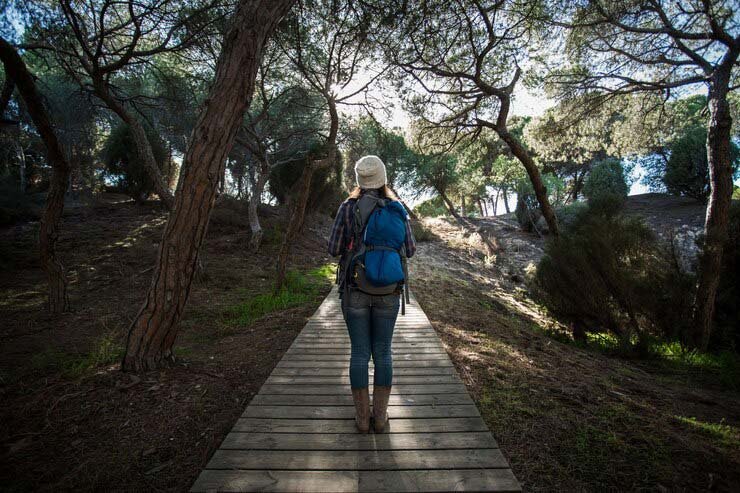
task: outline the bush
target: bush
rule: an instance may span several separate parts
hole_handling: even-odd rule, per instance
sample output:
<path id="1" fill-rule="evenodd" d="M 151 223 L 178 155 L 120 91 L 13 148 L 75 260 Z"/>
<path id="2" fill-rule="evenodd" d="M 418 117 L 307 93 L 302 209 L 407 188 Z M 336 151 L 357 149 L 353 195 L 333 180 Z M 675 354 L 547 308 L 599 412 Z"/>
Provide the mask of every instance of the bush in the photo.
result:
<path id="1" fill-rule="evenodd" d="M 439 195 L 424 201 L 415 206 L 414 209 L 415 213 L 422 217 L 434 217 L 449 216 L 450 214 L 441 197 Z"/>
<path id="2" fill-rule="evenodd" d="M 588 208 L 587 204 L 583 202 L 575 202 L 565 205 L 560 205 L 554 208 L 557 215 L 560 227 L 564 229 L 568 229 L 574 227 L 578 219 Z"/>
<path id="3" fill-rule="evenodd" d="M 542 215 L 532 186 L 530 182 L 526 180 L 522 180 L 517 183 L 516 188 L 517 200 L 515 211 L 516 218 L 522 230 L 529 232 L 533 231 L 539 219 Z"/>
<path id="4" fill-rule="evenodd" d="M 113 182 L 118 189 L 138 202 L 145 200 L 151 193 L 155 192 L 154 183 L 138 153 L 129 125 L 121 124 L 113 129 L 106 141 L 102 152 L 103 160 L 106 166 L 106 178 Z M 164 141 L 149 128 L 145 131 L 160 172 L 164 174 L 167 168 L 168 154 Z"/>
<path id="5" fill-rule="evenodd" d="M 548 226 L 542 214 L 532 185 L 529 179 L 522 179 L 517 184 L 515 189 L 517 196 L 517 203 L 515 211 L 515 215 L 520 226 L 524 231 L 531 232 L 536 229 L 540 233 L 548 231 Z M 564 182 L 554 175 L 546 174 L 541 176 L 548 193 L 548 197 L 552 206 L 557 209 L 557 207 L 563 205 L 563 201 L 565 197 L 564 190 Z"/>
<path id="6" fill-rule="evenodd" d="M 346 195 L 342 187 L 342 155 L 338 150 L 332 167 L 325 167 L 318 170 L 313 173 L 310 186 L 309 200 L 307 204 L 307 211 L 320 211 L 330 213 L 336 210 Z M 297 154 L 295 158 L 286 160 L 271 169 L 268 184 L 269 191 L 277 200 L 281 204 L 287 204 L 294 193 L 305 167 L 310 160 L 321 158 L 324 154 L 321 145 L 313 144 L 307 150 L 307 154 L 303 153 Z"/>
<path id="7" fill-rule="evenodd" d="M 596 163 L 592 168 L 587 177 L 583 187 L 583 193 L 589 203 L 599 203 L 596 205 L 602 205 L 609 209 L 620 208 L 624 203 L 629 192 L 629 187 L 626 181 L 625 176 L 624 169 L 620 160 L 615 158 L 608 158 Z"/>
<path id="8" fill-rule="evenodd" d="M 671 262 L 668 254 L 663 250 L 650 230 L 638 219 L 625 217 L 603 209 L 590 207 L 576 212 L 572 225 L 562 231 L 561 236 L 548 242 L 543 259 L 539 263 L 534 280 L 533 293 L 548 309 L 572 324 L 575 335 L 585 338 L 585 333 L 609 332 L 617 337 L 621 346 L 629 350 L 645 351 L 652 336 L 680 339 L 687 334 L 693 279 L 677 270 Z"/>
<path id="9" fill-rule="evenodd" d="M 710 191 L 709 171 L 706 146 L 707 130 L 702 126 L 693 126 L 685 134 L 672 143 L 669 150 L 670 156 L 665 166 L 665 170 L 662 179 L 668 192 L 675 195 L 692 197 L 706 204 Z M 731 142 L 731 158 L 734 176 L 737 174 L 740 152 L 735 144 Z"/>

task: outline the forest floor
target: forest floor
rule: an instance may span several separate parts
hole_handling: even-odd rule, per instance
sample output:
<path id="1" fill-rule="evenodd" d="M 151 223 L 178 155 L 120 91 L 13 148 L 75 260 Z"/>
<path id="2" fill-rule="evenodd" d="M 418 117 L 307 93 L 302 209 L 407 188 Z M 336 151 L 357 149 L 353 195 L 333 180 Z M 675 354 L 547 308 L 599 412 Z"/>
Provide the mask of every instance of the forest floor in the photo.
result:
<path id="1" fill-rule="evenodd" d="M 122 197 L 110 196 L 92 206 L 72 207 L 65 213 L 58 253 L 70 271 L 70 312 L 54 319 L 45 313 L 45 282 L 36 256 L 35 237 L 38 223 L 25 223 L 0 232 L 0 341 L 0 424 L 0 491 L 63 490 L 90 490 L 187 491 L 204 465 L 332 285 L 324 239 L 328 234 L 331 219 L 319 215 L 309 218 L 304 236 L 294 245 L 292 261 L 305 274 L 292 276 L 290 293 L 284 297 L 286 308 L 261 316 L 260 305 L 249 302 L 271 291 L 276 254 L 286 221 L 271 208 L 264 208 L 265 242 L 258 256 L 248 253 L 249 227 L 245 208 L 231 201 L 218 206 L 211 220 L 203 258 L 206 275 L 195 282 L 175 348 L 179 363 L 168 369 L 136 376 L 120 373 L 119 363 L 128 326 L 143 302 L 166 215 L 159 207 L 116 201 Z"/>
<path id="2" fill-rule="evenodd" d="M 429 317 L 525 491 L 740 491 L 740 391 L 735 370 L 729 383 L 719 369 L 688 359 L 628 359 L 606 354 L 598 346 L 584 347 L 575 344 L 561 325 L 551 318 L 530 298 L 525 280 L 528 266 L 536 264 L 543 253 L 544 239 L 519 231 L 511 216 L 474 221 L 498 242 L 499 250 L 494 259 L 486 259 L 482 245 L 449 220 L 437 219 L 424 221 L 435 240 L 421 243 L 410 275 L 411 287 Z M 702 222 L 704 207 L 696 202 L 652 194 L 629 198 L 627 213 L 642 216 L 654 230 L 666 230 Z"/>
<path id="3" fill-rule="evenodd" d="M 0 231 L 0 394 L 3 404 L 0 414 L 0 491 L 55 490 L 117 490 L 186 491 L 330 287 L 332 280 L 324 247 L 331 219 L 316 215 L 307 220 L 306 231 L 295 246 L 292 263 L 303 273 L 294 275 L 284 305 L 261 311 L 262 294 L 270 292 L 276 252 L 285 223 L 283 213 L 270 207 L 261 211 L 266 232 L 264 246 L 258 256 L 247 252 L 248 226 L 245 209 L 233 202 L 220 203 L 212 217 L 204 254 L 205 273 L 194 285 L 175 350 L 180 362 L 172 368 L 133 377 L 118 370 L 126 329 L 143 301 L 166 215 L 156 205 L 135 205 L 110 196 L 92 206 L 72 207 L 65 215 L 59 254 L 70 270 L 71 312 L 55 319 L 44 314 L 45 283 L 36 258 L 35 235 L 38 224 L 28 223 Z M 659 360 L 628 360 L 574 345 L 529 297 L 525 281 L 527 268 L 541 257 L 545 240 L 519 231 L 510 217 L 478 220 L 500 247 L 494 258 L 486 258 L 478 241 L 444 218 L 424 221 L 429 239 L 420 243 L 417 257 L 411 261 L 411 285 L 526 491 L 737 491 L 740 484 L 740 392 L 721 382 L 713 368 Z M 628 207 L 659 222 L 673 216 L 644 197 Z M 702 206 L 662 204 L 683 222 L 703 213 Z"/>

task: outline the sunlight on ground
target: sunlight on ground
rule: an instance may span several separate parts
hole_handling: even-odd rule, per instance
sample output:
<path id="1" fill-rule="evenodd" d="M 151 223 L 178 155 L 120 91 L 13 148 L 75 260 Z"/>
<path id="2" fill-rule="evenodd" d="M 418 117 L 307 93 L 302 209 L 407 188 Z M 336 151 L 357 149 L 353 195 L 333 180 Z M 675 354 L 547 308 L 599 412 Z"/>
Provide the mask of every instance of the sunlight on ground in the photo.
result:
<path id="1" fill-rule="evenodd" d="M 693 417 L 674 416 L 674 418 L 680 422 L 687 425 L 692 428 L 721 441 L 723 445 L 731 449 L 740 450 L 740 428 L 736 426 L 732 426 L 724 423 L 724 419 L 719 423 L 710 423 L 705 421 L 701 421 Z"/>

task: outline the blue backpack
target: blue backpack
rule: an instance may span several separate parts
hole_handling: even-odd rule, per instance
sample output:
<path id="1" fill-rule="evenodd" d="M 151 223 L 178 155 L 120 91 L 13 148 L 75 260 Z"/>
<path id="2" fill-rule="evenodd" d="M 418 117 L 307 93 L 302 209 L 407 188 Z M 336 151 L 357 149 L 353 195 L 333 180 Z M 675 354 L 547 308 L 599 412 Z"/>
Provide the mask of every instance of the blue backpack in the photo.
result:
<path id="1" fill-rule="evenodd" d="M 380 197 L 373 190 L 363 194 L 353 205 L 352 237 L 346 253 L 340 262 L 340 284 L 344 283 L 345 295 L 352 287 L 372 295 L 383 295 L 404 291 L 402 313 L 405 314 L 405 304 L 408 300 L 408 277 L 405 247 L 407 212 L 400 202 Z"/>

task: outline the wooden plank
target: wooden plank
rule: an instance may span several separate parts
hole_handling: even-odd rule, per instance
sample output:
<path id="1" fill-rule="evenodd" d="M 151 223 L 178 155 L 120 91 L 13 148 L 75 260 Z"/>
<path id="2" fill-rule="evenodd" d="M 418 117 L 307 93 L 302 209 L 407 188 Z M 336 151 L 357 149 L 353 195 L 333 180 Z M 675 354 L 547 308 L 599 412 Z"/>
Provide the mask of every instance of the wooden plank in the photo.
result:
<path id="1" fill-rule="evenodd" d="M 279 367 L 274 369 L 271 375 L 275 376 L 282 375 L 330 376 L 349 376 L 348 364 L 346 366 L 338 368 L 283 368 Z M 409 375 L 456 375 L 455 367 L 405 367 L 393 369 L 394 376 Z M 368 371 L 371 376 L 374 374 L 374 370 L 371 366 Z"/>
<path id="2" fill-rule="evenodd" d="M 258 394 L 254 396 L 249 405 L 261 406 L 259 405 L 290 405 L 337 406 L 349 406 L 353 405 L 352 397 L 349 392 L 343 395 L 276 395 Z M 431 395 L 427 394 L 417 395 L 401 395 L 398 394 L 389 396 L 389 405 L 404 405 L 408 406 L 423 405 L 438 405 L 473 404 L 472 400 L 468 394 L 447 394 Z"/>
<path id="3" fill-rule="evenodd" d="M 439 340 L 437 334 L 417 333 L 406 333 L 408 334 L 393 335 L 393 342 L 407 341 L 411 342 L 421 340 L 426 340 L 435 342 Z M 345 340 L 349 340 L 349 335 L 332 335 L 310 334 L 301 334 L 294 340 L 299 341 L 308 341 L 320 339 L 344 341 Z"/>
<path id="4" fill-rule="evenodd" d="M 267 385 L 262 386 L 259 392 L 261 394 L 286 394 L 290 395 L 313 394 L 322 394 L 326 395 L 337 394 L 346 394 L 349 390 L 349 386 L 327 385 L 305 385 L 291 384 Z M 431 384 L 429 385 L 393 385 L 391 389 L 391 394 L 431 394 L 454 393 L 467 393 L 463 384 Z"/>
<path id="5" fill-rule="evenodd" d="M 230 449 L 241 450 L 299 450 L 303 451 L 326 450 L 404 450 L 499 448 L 497 444 L 489 432 L 419 433 L 373 434 L 303 434 L 299 433 L 285 434 L 232 432 L 227 435 L 220 448 L 226 450 Z"/>
<path id="6" fill-rule="evenodd" d="M 242 471 L 218 470 L 207 470 L 202 473 L 191 490 L 195 492 L 211 492 L 215 491 L 230 492 L 257 491 L 266 492 L 299 491 L 311 493 L 362 492 L 377 492 L 381 493 L 415 491 L 441 492 L 458 491 L 477 491 L 510 492 L 520 491 L 519 484 L 509 469 L 469 469 L 467 470 L 414 470 L 392 471 L 276 471 L 254 470 Z"/>
<path id="7" fill-rule="evenodd" d="M 379 470 L 424 469 L 487 468 L 505 468 L 509 466 L 498 448 L 468 450 L 464 453 L 451 453 L 445 450 L 428 450 L 421 453 L 411 450 L 361 451 L 329 451 L 321 450 L 313 451 L 309 454 L 297 454 L 291 451 L 275 450 L 266 450 L 256 453 L 240 450 L 216 450 L 207 467 L 209 469 L 263 469 L 294 470 Z"/>
<path id="8" fill-rule="evenodd" d="M 294 349 L 303 348 L 307 349 L 324 348 L 332 348 L 349 349 L 351 346 L 349 340 L 345 342 L 339 343 L 334 342 L 330 343 L 310 343 L 302 342 L 291 345 L 289 349 Z M 438 342 L 424 342 L 402 343 L 393 343 L 392 347 L 394 350 L 399 349 L 405 349 L 429 347 L 430 348 L 445 348 L 442 344 Z"/>
<path id="9" fill-rule="evenodd" d="M 265 384 L 323 384 L 346 385 L 350 385 L 350 380 L 349 376 L 307 376 L 303 375 L 295 376 L 288 376 L 272 375 L 266 380 Z M 393 384 L 426 384 L 449 383 L 461 383 L 460 379 L 454 375 L 411 376 L 397 375 L 393 375 Z"/>
<path id="10" fill-rule="evenodd" d="M 354 416 L 355 412 L 349 385 L 350 342 L 335 289 L 316 311 L 293 342 L 193 486 L 194 491 L 520 491 L 517 481 L 459 377 L 438 335 L 416 302 L 408 305 L 408 316 L 398 318 L 393 338 L 394 380 L 388 410 L 391 419 L 385 434 L 357 434 Z M 371 360 L 368 369 L 372 389 L 374 366 Z"/>
<path id="11" fill-rule="evenodd" d="M 310 368 L 343 368 L 348 367 L 348 361 L 295 361 L 288 359 L 284 359 L 279 362 L 276 367 L 283 368 L 299 368 L 303 367 Z M 447 359 L 445 360 L 421 360 L 409 361 L 401 360 L 394 363 L 394 369 L 408 367 L 452 367 L 451 361 Z"/>
<path id="12" fill-rule="evenodd" d="M 294 361 L 339 361 L 348 362 L 349 358 L 343 354 L 305 354 L 301 352 L 286 354 L 285 358 Z M 401 360 L 449 360 L 449 356 L 445 353 L 399 353 L 393 352 L 393 361 L 394 363 Z"/>
<path id="13" fill-rule="evenodd" d="M 356 433 L 356 427 L 354 419 L 335 420 L 303 419 L 240 418 L 237 422 L 232 431 L 252 432 L 287 433 Z M 469 431 L 488 431 L 485 423 L 479 416 L 469 418 L 433 418 L 427 419 L 423 418 L 409 419 L 398 418 L 389 420 L 388 433 L 428 432 L 435 432 L 439 433 Z"/>
<path id="14" fill-rule="evenodd" d="M 298 419 L 352 419 L 355 415 L 354 406 L 293 406 L 289 405 L 279 406 L 262 405 L 258 406 L 248 406 L 242 417 L 251 418 Z M 392 420 L 399 418 L 438 418 L 447 417 L 451 418 L 480 416 L 475 405 L 395 406 L 388 405 L 388 414 Z"/>
<path id="15" fill-rule="evenodd" d="M 307 348 L 292 348 L 286 351 L 285 355 L 304 354 L 335 354 L 350 355 L 352 350 L 348 347 L 344 348 L 339 348 L 323 347 L 319 345 Z M 446 351 L 440 346 L 434 347 L 425 347 L 401 348 L 393 347 L 393 354 L 446 354 Z"/>

